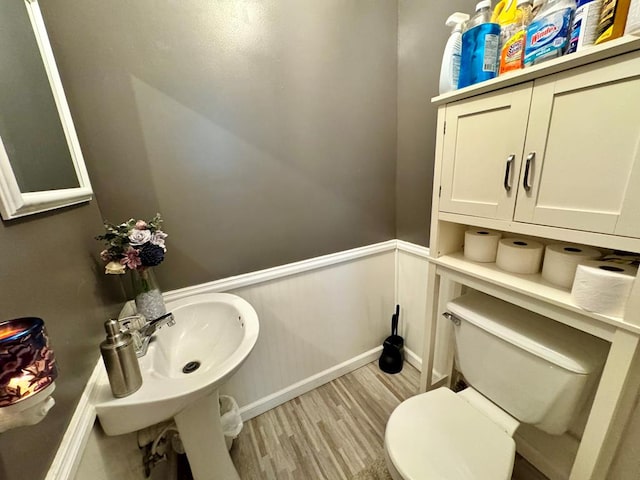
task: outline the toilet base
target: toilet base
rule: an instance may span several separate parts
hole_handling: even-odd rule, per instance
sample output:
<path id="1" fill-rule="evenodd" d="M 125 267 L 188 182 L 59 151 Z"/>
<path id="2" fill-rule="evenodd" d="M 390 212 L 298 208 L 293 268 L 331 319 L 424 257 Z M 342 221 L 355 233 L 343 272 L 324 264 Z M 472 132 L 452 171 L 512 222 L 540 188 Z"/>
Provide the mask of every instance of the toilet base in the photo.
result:
<path id="1" fill-rule="evenodd" d="M 388 454 L 386 442 L 385 441 L 384 448 L 384 456 L 387 469 L 389 473 L 393 480 L 404 480 L 399 473 L 393 464 Z"/>

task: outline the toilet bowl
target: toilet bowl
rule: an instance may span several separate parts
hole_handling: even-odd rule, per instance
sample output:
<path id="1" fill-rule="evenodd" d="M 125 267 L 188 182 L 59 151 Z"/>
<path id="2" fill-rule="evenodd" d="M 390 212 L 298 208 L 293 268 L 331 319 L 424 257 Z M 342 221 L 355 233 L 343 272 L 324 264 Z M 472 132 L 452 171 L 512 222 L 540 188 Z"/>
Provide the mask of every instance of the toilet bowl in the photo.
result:
<path id="1" fill-rule="evenodd" d="M 467 389 L 459 395 L 444 387 L 428 393 L 415 396 L 402 403 L 392 414 L 385 432 L 385 452 L 388 468 L 394 480 L 476 479 L 507 480 L 511 477 L 515 455 L 515 443 L 512 436 L 519 422 L 505 414 L 505 425 L 495 418 L 490 418 L 463 396 Z M 416 437 L 406 432 L 422 432 Z M 512 421 L 507 422 L 506 417 Z"/>
<path id="2" fill-rule="evenodd" d="M 457 394 L 444 387 L 409 398 L 400 404 L 390 416 L 385 433 L 385 455 L 389 472 L 394 480 L 507 480 L 511 478 L 515 454 L 514 432 L 521 422 L 531 424 L 550 434 L 563 434 L 568 428 L 575 412 L 580 410 L 606 359 L 608 345 L 599 339 L 513 305 L 477 292 L 471 292 L 447 304 L 448 315 L 455 319 L 456 362 L 470 387 Z"/>

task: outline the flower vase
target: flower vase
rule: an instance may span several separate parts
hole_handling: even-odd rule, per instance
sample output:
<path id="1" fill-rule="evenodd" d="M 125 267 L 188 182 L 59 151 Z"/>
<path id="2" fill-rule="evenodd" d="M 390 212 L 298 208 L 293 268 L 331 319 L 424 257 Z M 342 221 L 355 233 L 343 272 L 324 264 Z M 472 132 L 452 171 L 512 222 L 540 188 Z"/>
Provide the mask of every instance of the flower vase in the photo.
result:
<path id="1" fill-rule="evenodd" d="M 137 313 L 141 314 L 149 321 L 155 320 L 166 313 L 166 307 L 154 273 L 152 268 L 141 268 L 139 269 L 131 270 L 132 285 Z"/>

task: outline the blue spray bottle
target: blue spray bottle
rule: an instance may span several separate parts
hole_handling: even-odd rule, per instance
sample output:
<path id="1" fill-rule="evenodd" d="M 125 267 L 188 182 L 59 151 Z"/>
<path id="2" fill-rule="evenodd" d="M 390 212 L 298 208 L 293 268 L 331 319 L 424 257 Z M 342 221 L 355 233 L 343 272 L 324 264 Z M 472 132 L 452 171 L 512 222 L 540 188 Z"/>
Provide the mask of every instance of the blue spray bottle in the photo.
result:
<path id="1" fill-rule="evenodd" d="M 491 23 L 491 0 L 482 0 L 476 6 L 476 13 L 467 24 L 466 29 L 462 36 L 461 65 L 458 87 L 463 88 L 496 77 L 498 71 L 499 61 L 500 35 L 500 25 L 496 23 Z"/>

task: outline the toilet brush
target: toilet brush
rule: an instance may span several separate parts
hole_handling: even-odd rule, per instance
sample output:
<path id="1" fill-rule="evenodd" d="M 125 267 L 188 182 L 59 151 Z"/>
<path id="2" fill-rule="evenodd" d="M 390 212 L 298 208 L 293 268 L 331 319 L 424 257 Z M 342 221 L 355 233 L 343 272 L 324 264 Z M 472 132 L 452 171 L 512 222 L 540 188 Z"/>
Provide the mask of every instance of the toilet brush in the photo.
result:
<path id="1" fill-rule="evenodd" d="M 403 367 L 403 355 L 404 341 L 402 337 L 397 334 L 400 310 L 400 306 L 397 304 L 395 312 L 392 316 L 391 331 L 391 335 L 384 340 L 383 345 L 383 350 L 379 360 L 379 368 L 384 372 L 392 374 L 399 373 Z"/>

